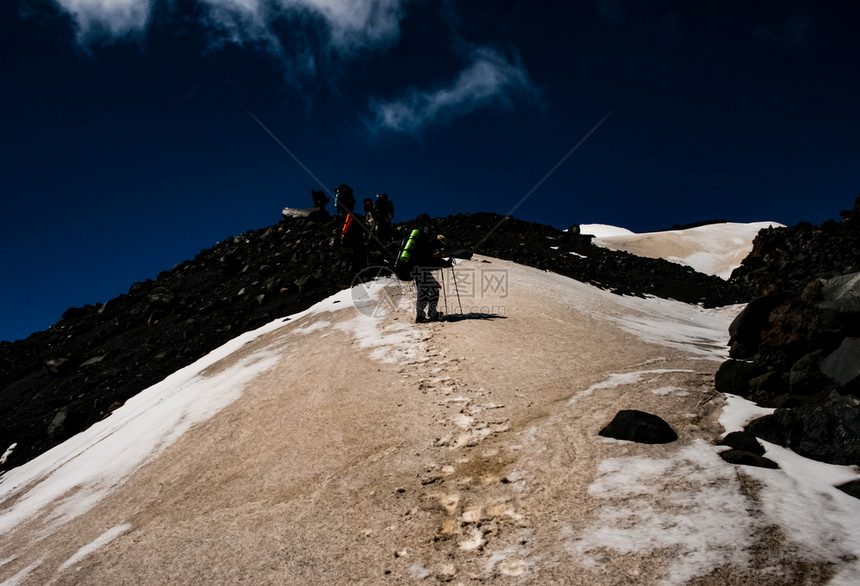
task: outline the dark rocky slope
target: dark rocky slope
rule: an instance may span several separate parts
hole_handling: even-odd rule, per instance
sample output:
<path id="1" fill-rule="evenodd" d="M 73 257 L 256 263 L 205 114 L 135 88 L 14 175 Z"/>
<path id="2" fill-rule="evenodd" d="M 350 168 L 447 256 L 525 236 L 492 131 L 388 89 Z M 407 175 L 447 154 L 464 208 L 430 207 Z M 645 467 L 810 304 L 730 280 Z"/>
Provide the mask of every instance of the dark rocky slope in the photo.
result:
<path id="1" fill-rule="evenodd" d="M 228 239 L 148 281 L 133 284 L 127 293 L 105 303 L 69 309 L 57 324 L 16 343 L 0 343 L 0 453 L 15 442 L 17 446 L 0 470 L 20 465 L 106 416 L 115 406 L 243 332 L 301 310 L 351 284 L 350 252 L 332 244 L 333 224 L 330 219 L 287 218 L 276 225 Z M 472 248 L 479 244 L 481 253 L 556 272 L 624 294 L 661 296 L 713 306 L 746 301 L 746 288 L 666 261 L 644 258 L 592 246 L 589 239 L 548 227 L 492 214 L 471 214 L 411 221 L 397 227 L 401 237 L 414 226 L 428 225 L 449 235 L 451 248 Z M 382 265 L 384 255 L 372 249 L 369 262 Z"/>
<path id="2" fill-rule="evenodd" d="M 731 277 L 758 295 L 731 325 L 731 360 L 722 365 L 716 376 L 716 390 L 748 397 L 760 405 L 778 408 L 774 414 L 752 422 L 746 429 L 764 440 L 788 447 L 805 456 L 837 464 L 860 464 L 860 201 L 859 197 L 853 210 L 841 212 L 842 221 L 815 226 L 803 224 L 790 228 L 762 230 L 755 241 L 753 251 Z"/>

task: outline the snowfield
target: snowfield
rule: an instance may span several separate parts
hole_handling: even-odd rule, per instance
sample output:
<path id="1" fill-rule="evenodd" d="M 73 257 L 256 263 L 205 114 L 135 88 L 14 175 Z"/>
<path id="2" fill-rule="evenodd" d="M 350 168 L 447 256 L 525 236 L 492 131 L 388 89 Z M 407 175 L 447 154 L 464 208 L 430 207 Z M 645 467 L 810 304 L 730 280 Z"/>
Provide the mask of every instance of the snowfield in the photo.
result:
<path id="1" fill-rule="evenodd" d="M 0 478 L 0 584 L 227 583 L 269 584 L 410 583 L 424 580 L 592 584 L 860 583 L 860 502 L 834 487 L 860 477 L 858 469 L 812 462 L 771 444 L 765 455 L 780 464 L 778 471 L 734 466 L 721 460 L 715 441 L 768 410 L 713 390 L 713 373 L 727 354 L 727 327 L 741 306 L 709 310 L 668 300 L 621 297 L 563 277 L 487 257 L 458 264 L 460 291 L 447 290 L 441 305 L 454 318 L 444 323 L 413 325 L 411 284 L 382 280 L 339 293 L 309 309 L 245 334 L 134 397 L 102 422 Z M 646 410 L 664 418 L 679 434 L 678 442 L 656 446 L 606 439 L 596 434 L 621 408 Z M 396 301 L 396 309 L 374 319 L 366 309 Z"/>
<path id="2" fill-rule="evenodd" d="M 615 250 L 625 251 L 640 256 L 652 258 L 661 258 L 690 267 L 700 272 L 728 279 L 733 271 L 752 250 L 753 241 L 760 230 L 772 227 L 785 227 L 777 222 L 757 222 L 744 224 L 736 223 L 721 223 L 680 230 L 636 234 L 626 229 L 594 224 L 581 226 L 581 233 L 596 235 L 592 242 L 596 245 Z"/>

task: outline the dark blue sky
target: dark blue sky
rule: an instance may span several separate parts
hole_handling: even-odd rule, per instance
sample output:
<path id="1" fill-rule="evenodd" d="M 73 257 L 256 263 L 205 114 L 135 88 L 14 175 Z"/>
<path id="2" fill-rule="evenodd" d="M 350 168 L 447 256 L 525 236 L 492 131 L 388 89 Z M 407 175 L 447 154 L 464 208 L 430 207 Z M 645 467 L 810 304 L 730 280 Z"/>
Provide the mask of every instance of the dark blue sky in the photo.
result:
<path id="1" fill-rule="evenodd" d="M 251 112 L 329 188 L 348 182 L 361 198 L 385 190 L 395 202 L 398 220 L 473 211 L 509 212 L 609 111 L 613 114 L 515 210 L 516 217 L 563 227 L 576 223 L 609 223 L 640 232 L 701 220 L 821 222 L 851 206 L 860 189 L 860 3 L 811 1 L 705 2 L 638 0 L 497 1 L 299 0 L 16 0 L 0 7 L 0 156 L 4 208 L 1 229 L 0 339 L 13 340 L 53 324 L 67 307 L 105 301 L 227 237 L 276 223 L 284 206 L 309 207 L 309 191 L 320 187 L 251 117 Z"/>

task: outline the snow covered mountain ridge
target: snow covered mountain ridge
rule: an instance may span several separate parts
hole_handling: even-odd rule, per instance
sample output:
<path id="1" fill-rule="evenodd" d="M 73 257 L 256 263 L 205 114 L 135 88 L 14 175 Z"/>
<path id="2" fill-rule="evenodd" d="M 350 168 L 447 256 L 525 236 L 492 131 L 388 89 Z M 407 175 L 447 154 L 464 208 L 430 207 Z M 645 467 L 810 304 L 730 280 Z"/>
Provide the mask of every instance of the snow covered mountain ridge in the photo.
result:
<path id="1" fill-rule="evenodd" d="M 728 279 L 732 273 L 752 251 L 754 239 L 762 229 L 785 228 L 782 224 L 771 222 L 739 223 L 722 222 L 685 229 L 637 234 L 623 228 L 594 224 L 580 226 L 582 234 L 595 236 L 593 244 L 615 250 L 623 250 L 639 256 L 663 259 L 691 267 L 700 272 Z"/>

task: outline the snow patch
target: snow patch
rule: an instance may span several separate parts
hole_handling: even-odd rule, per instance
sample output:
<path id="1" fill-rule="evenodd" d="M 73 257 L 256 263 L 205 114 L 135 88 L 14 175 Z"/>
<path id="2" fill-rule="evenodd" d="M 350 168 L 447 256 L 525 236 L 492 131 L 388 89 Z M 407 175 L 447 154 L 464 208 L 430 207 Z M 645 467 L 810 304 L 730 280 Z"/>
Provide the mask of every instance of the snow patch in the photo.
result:
<path id="1" fill-rule="evenodd" d="M 528 288 L 552 297 L 576 311 L 588 314 L 592 318 L 611 321 L 643 342 L 657 344 L 697 354 L 706 359 L 723 362 L 728 356 L 728 326 L 745 305 L 736 305 L 710 309 L 673 300 L 654 297 L 641 298 L 617 295 L 554 273 L 533 273 L 528 283 Z"/>
<path id="2" fill-rule="evenodd" d="M 4 464 L 12 454 L 14 450 L 17 446 L 17 443 L 12 443 L 5 451 L 0 458 L 0 465 Z"/>
<path id="3" fill-rule="evenodd" d="M 700 355 L 702 358 L 721 362 L 728 359 L 728 326 L 743 306 L 739 305 L 716 309 L 706 309 L 660 298 L 647 298 L 651 312 L 642 311 L 640 303 L 634 302 L 633 298 L 625 297 L 620 302 L 635 311 L 606 316 L 624 330 L 645 342 L 657 344 Z"/>
<path id="4" fill-rule="evenodd" d="M 331 322 L 323 320 L 318 320 L 306 326 L 294 329 L 293 332 L 303 335 L 312 333 L 326 328 L 331 326 Z"/>
<path id="5" fill-rule="evenodd" d="M 603 389 L 614 388 L 623 385 L 628 385 L 638 383 L 647 375 L 656 375 L 668 373 L 689 372 L 695 372 L 691 370 L 681 369 L 656 369 L 626 373 L 611 374 L 607 380 L 595 384 L 585 390 L 578 393 L 569 400 L 568 404 L 572 404 L 576 402 L 581 398 L 589 396 L 595 391 Z"/>
<path id="6" fill-rule="evenodd" d="M 860 478 L 860 472 L 856 466 L 839 466 L 810 460 L 780 446 L 759 440 L 766 449 L 766 457 L 778 463 L 781 469 L 775 470 L 746 466 L 743 471 L 763 484 L 760 496 L 761 506 L 768 519 L 780 525 L 787 539 L 797 544 L 798 553 L 812 560 L 826 560 L 837 565 L 839 569 L 831 584 L 860 585 L 860 526 L 857 522 L 860 517 L 860 500 L 846 494 L 834 487 Z"/>
<path id="7" fill-rule="evenodd" d="M 396 280 L 386 279 L 377 279 L 379 286 L 368 287 L 364 284 L 356 285 L 351 291 L 351 297 L 360 306 L 355 317 L 337 324 L 334 328 L 348 333 L 354 338 L 359 348 L 371 348 L 370 359 L 385 363 L 406 363 L 417 358 L 425 347 L 422 342 L 423 333 L 408 323 L 396 323 L 385 326 L 382 320 L 375 316 L 375 312 L 367 310 L 374 304 L 386 302 L 385 296 L 390 295 L 385 285 L 400 284 Z"/>
<path id="8" fill-rule="evenodd" d="M 90 543 L 82 547 L 58 568 L 58 573 L 62 572 L 77 563 L 85 557 L 110 542 L 117 537 L 128 531 L 132 526 L 129 524 L 123 524 L 114 527 L 108 530 Z"/>
<path id="9" fill-rule="evenodd" d="M 423 580 L 429 577 L 432 573 L 431 571 L 420 564 L 416 562 L 412 564 L 409 569 L 409 573 L 411 578 L 418 580 Z"/>
<path id="10" fill-rule="evenodd" d="M 569 542 L 569 551 L 578 557 L 588 568 L 601 565 L 601 550 L 610 549 L 626 554 L 646 555 L 659 550 L 663 556 L 673 556 L 666 579 L 667 583 L 678 584 L 706 574 L 727 563 L 745 565 L 748 560 L 747 548 L 752 544 L 750 538 L 758 524 L 748 513 L 746 499 L 741 495 L 736 471 L 722 462 L 714 448 L 702 440 L 695 440 L 692 444 L 682 449 L 673 457 L 657 459 L 638 456 L 606 459 L 599 465 L 597 478 L 587 491 L 605 504 L 596 516 L 599 520 Z"/>
<path id="11" fill-rule="evenodd" d="M 381 320 L 360 314 L 354 318 L 336 325 L 337 329 L 347 332 L 354 338 L 359 348 L 371 348 L 370 358 L 385 363 L 405 363 L 416 358 L 420 354 L 423 347 L 421 343 L 421 332 L 406 324 L 396 324 L 382 327 Z"/>
<path id="12" fill-rule="evenodd" d="M 725 435 L 737 431 L 741 431 L 747 423 L 753 420 L 773 413 L 776 409 L 759 407 L 757 404 L 744 398 L 730 394 L 725 394 L 726 400 L 726 404 L 721 413 L 718 421 L 725 431 Z"/>
<path id="13" fill-rule="evenodd" d="M 17 586 L 23 583 L 32 571 L 42 564 L 42 560 L 38 560 L 23 569 L 3 582 L 0 586 Z"/>
<path id="14" fill-rule="evenodd" d="M 650 393 L 660 396 L 664 396 L 683 390 L 679 387 L 675 386 L 665 386 L 657 389 L 653 389 Z"/>

